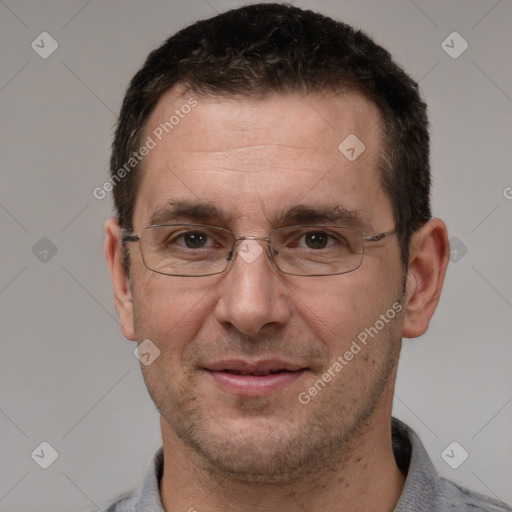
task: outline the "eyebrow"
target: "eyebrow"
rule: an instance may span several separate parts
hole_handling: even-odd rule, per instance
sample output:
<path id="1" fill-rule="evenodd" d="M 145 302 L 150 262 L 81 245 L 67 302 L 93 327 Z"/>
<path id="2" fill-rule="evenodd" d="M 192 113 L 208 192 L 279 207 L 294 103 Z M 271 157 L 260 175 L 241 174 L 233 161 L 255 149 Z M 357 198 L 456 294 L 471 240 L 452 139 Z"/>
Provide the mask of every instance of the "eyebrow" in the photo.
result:
<path id="1" fill-rule="evenodd" d="M 183 220 L 188 221 L 202 222 L 206 223 L 213 220 L 221 221 L 225 221 L 224 215 L 216 206 L 211 203 L 205 202 L 174 201 L 158 206 L 154 211 L 150 218 L 150 225 L 157 225 L 175 222 Z"/>
<path id="2" fill-rule="evenodd" d="M 278 227 L 305 224 L 338 224 L 356 227 L 367 228 L 371 226 L 369 219 L 356 210 L 349 210 L 338 204 L 320 205 L 308 205 L 300 204 L 288 209 L 284 208 L 271 215 L 272 225 Z M 228 224 L 228 216 L 215 205 L 209 202 L 178 200 L 180 201 L 172 201 L 156 207 L 150 218 L 150 225 L 156 225 L 180 222 L 194 222 L 207 224 L 212 222 Z"/>
<path id="3" fill-rule="evenodd" d="M 300 204 L 288 210 L 284 210 L 277 214 L 275 219 L 278 224 L 288 225 L 295 224 L 312 224 L 317 223 L 324 224 L 339 224 L 347 226 L 360 227 L 369 227 L 370 223 L 369 219 L 356 210 L 349 210 L 340 205 L 330 205 L 312 206 Z"/>

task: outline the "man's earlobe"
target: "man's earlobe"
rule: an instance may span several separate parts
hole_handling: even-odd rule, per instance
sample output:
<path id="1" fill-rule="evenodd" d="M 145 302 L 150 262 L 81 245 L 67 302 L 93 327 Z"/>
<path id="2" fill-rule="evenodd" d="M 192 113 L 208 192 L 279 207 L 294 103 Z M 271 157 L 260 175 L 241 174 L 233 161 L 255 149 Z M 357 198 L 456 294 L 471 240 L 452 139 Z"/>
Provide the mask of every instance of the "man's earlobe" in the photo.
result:
<path id="1" fill-rule="evenodd" d="M 133 300 L 130 279 L 125 270 L 123 259 L 123 249 L 121 241 L 121 230 L 117 219 L 111 218 L 106 221 L 105 226 L 105 254 L 110 271 L 114 298 L 115 307 L 121 323 L 122 334 L 128 339 L 134 341 L 135 337 L 133 318 Z"/>
<path id="2" fill-rule="evenodd" d="M 430 320 L 433 315 L 438 304 L 444 281 L 449 258 L 449 244 L 446 226 L 442 220 L 435 218 L 427 222 L 413 235 L 410 246 L 409 267 L 406 282 L 406 295 L 405 314 L 403 330 L 403 336 L 409 338 L 417 337 L 425 333 L 428 328 Z"/>

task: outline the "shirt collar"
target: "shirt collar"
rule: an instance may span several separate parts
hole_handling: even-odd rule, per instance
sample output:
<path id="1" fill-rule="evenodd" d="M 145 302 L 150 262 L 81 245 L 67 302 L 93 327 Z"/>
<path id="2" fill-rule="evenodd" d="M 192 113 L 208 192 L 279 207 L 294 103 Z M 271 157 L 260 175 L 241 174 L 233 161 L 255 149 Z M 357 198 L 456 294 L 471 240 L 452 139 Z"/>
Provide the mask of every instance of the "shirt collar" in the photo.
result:
<path id="1" fill-rule="evenodd" d="M 164 512 L 161 500 L 160 491 L 160 483 L 163 473 L 164 456 L 163 451 L 163 447 L 159 447 L 156 451 L 148 464 L 143 484 L 138 494 L 136 505 L 136 512 Z"/>
<path id="2" fill-rule="evenodd" d="M 394 417 L 392 423 L 392 433 L 393 449 L 398 466 L 406 476 L 406 480 L 402 493 L 393 512 L 401 512 L 421 510 L 433 510 L 437 492 L 436 488 L 438 484 L 439 478 L 436 470 L 421 441 L 415 432 L 405 424 Z"/>

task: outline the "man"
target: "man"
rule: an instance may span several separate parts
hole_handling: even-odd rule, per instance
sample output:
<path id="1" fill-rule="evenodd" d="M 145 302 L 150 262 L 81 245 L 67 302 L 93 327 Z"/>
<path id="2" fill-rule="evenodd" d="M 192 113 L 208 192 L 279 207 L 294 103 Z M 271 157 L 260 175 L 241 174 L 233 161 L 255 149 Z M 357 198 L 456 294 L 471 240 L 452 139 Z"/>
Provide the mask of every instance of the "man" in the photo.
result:
<path id="1" fill-rule="evenodd" d="M 367 511 L 512 510 L 506 505 L 467 490 L 438 477 L 416 434 L 390 415 L 402 337 L 418 337 L 425 332 L 439 300 L 448 260 L 449 246 L 445 223 L 431 216 L 428 119 L 416 84 L 392 61 L 390 55 L 360 32 L 316 13 L 278 4 L 258 4 L 231 11 L 182 30 L 150 55 L 132 81 L 124 101 L 113 146 L 111 177 L 117 217 L 106 222 L 106 255 L 111 271 L 116 307 L 125 337 L 137 342 L 146 386 L 160 413 L 163 447 L 154 455 L 141 490 L 121 496 L 107 511 Z"/>

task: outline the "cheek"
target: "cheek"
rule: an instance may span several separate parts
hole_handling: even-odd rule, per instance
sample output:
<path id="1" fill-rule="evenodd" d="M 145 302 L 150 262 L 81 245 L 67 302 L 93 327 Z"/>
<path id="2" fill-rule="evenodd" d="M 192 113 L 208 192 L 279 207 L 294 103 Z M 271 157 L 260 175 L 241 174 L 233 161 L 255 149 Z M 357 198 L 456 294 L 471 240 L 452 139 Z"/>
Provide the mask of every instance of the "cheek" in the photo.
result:
<path id="1" fill-rule="evenodd" d="M 362 272 L 359 276 L 355 273 L 338 276 L 328 283 L 319 283 L 318 287 L 309 287 L 306 293 L 295 292 L 295 297 L 302 297 L 296 302 L 298 314 L 313 332 L 316 338 L 324 343 L 332 358 L 344 351 L 357 336 L 367 328 L 374 325 L 377 320 L 398 300 L 398 292 L 397 283 L 389 281 L 386 285 L 382 283 L 377 287 L 372 279 L 365 277 Z"/>
<path id="2" fill-rule="evenodd" d="M 134 319 L 136 335 L 138 340 L 149 338 L 163 351 L 175 353 L 181 351 L 188 342 L 194 339 L 197 333 L 201 328 L 207 315 L 211 296 L 209 292 L 211 287 L 206 286 L 198 287 L 189 286 L 182 278 L 174 278 L 153 273 L 143 281 L 134 279 Z"/>

